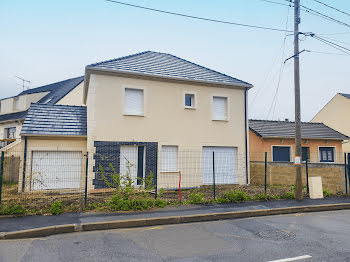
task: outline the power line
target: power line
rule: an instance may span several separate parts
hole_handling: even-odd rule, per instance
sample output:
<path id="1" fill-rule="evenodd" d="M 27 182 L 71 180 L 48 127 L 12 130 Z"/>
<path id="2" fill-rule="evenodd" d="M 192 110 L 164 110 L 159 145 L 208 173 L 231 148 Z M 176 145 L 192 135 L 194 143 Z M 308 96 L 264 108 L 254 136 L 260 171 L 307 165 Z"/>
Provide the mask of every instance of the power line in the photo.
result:
<path id="1" fill-rule="evenodd" d="M 258 29 L 274 31 L 285 32 L 285 30 L 277 28 L 267 27 L 263 26 L 246 24 L 233 22 L 214 19 L 183 14 L 170 11 L 168 11 L 152 8 L 131 4 L 123 2 L 111 0 L 105 0 L 105 1 L 118 4 L 132 7 L 146 10 L 151 11 L 168 14 L 178 16 L 194 19 L 205 21 L 213 22 L 232 25 L 246 27 Z M 287 31 L 290 32 L 292 31 Z"/>
<path id="2" fill-rule="evenodd" d="M 337 11 L 346 15 L 350 16 L 350 14 L 346 12 L 334 7 L 327 4 L 318 0 L 313 0 L 313 1 L 323 5 L 327 7 Z"/>
<path id="3" fill-rule="evenodd" d="M 324 52 L 309 50 L 305 50 L 308 52 L 322 54 L 330 55 L 345 56 L 349 56 L 346 54 L 334 53 Z"/>
<path id="4" fill-rule="evenodd" d="M 347 48 L 330 41 L 329 41 L 314 34 L 310 34 L 310 36 L 319 41 L 324 43 L 325 44 L 334 48 L 348 55 L 350 55 L 350 49 Z"/>

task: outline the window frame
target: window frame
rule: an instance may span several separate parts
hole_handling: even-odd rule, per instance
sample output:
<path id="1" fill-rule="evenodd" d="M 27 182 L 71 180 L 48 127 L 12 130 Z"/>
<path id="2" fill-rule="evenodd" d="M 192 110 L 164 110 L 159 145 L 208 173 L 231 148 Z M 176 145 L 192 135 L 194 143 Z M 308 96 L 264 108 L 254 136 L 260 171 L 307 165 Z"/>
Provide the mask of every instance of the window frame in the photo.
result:
<path id="1" fill-rule="evenodd" d="M 292 145 L 271 145 L 271 158 L 272 162 L 281 163 L 290 163 L 292 161 L 293 157 L 292 152 L 293 152 L 293 148 Z M 289 148 L 289 161 L 275 161 L 274 158 L 274 153 L 273 155 L 274 151 L 274 147 L 285 147 Z"/>
<path id="2" fill-rule="evenodd" d="M 211 104 L 211 117 L 212 121 L 221 121 L 225 122 L 229 121 L 230 116 L 229 113 L 229 104 L 230 104 L 229 100 L 229 96 L 227 95 L 218 94 L 214 94 L 212 95 Z M 214 116 L 214 102 L 215 98 L 224 98 L 226 101 L 226 118 L 224 119 L 216 119 Z"/>
<path id="3" fill-rule="evenodd" d="M 178 162 L 179 154 L 179 147 L 176 145 L 162 145 L 161 148 L 161 173 L 178 173 L 179 171 Z M 163 154 L 167 153 L 164 151 L 164 147 L 172 148 L 176 148 L 176 167 L 172 168 L 167 167 L 169 166 L 167 162 L 165 161 L 164 160 L 166 156 Z"/>
<path id="4" fill-rule="evenodd" d="M 4 139 L 16 139 L 16 131 L 17 131 L 15 126 L 10 126 L 8 127 L 4 127 Z M 6 136 L 10 134 L 10 131 L 9 133 L 10 129 L 14 129 L 14 137 L 12 138 Z"/>
<path id="5" fill-rule="evenodd" d="M 128 116 L 144 117 L 145 115 L 145 89 L 141 87 L 139 87 L 127 85 L 123 87 L 124 93 L 123 97 L 123 101 L 122 106 L 123 104 L 123 110 L 122 108 L 123 115 Z M 142 93 L 142 113 L 140 114 L 136 114 L 130 113 L 126 111 L 126 100 L 127 90 L 134 90 L 141 91 Z"/>
<path id="6" fill-rule="evenodd" d="M 185 91 L 184 94 L 184 102 L 183 100 L 184 108 L 187 109 L 196 109 L 197 107 L 197 94 L 194 92 L 189 91 Z M 192 104 L 191 106 L 187 106 L 186 103 L 186 97 L 187 95 L 192 96 Z"/>
<path id="7" fill-rule="evenodd" d="M 318 146 L 318 157 L 319 163 L 328 163 L 333 164 L 331 163 L 336 163 L 336 147 L 334 146 Z M 334 149 L 332 150 L 333 161 L 322 161 L 321 158 L 321 153 L 320 148 L 330 148 Z"/>

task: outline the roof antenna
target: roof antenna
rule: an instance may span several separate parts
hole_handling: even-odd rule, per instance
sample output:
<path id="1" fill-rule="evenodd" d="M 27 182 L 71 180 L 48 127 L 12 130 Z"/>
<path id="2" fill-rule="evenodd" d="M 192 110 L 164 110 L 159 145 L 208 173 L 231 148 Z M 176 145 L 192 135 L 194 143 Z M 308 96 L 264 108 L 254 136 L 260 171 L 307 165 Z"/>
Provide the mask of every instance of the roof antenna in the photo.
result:
<path id="1" fill-rule="evenodd" d="M 24 92 L 25 87 L 26 87 L 28 91 L 29 87 L 27 86 L 25 86 L 25 82 L 29 83 L 30 85 L 30 81 L 28 80 L 26 80 L 20 77 L 16 76 L 15 77 L 17 78 L 21 80 L 22 80 L 22 87 Z"/>

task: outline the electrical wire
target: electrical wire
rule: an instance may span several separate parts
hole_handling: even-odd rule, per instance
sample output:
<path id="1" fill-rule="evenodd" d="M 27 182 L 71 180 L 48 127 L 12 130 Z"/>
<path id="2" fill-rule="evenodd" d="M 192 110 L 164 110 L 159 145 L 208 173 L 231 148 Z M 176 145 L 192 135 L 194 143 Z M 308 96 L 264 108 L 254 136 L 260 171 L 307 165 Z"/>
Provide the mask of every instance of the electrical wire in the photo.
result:
<path id="1" fill-rule="evenodd" d="M 306 51 L 308 52 L 322 54 L 330 55 L 345 56 L 349 56 L 346 54 L 334 53 L 324 52 L 309 50 Z"/>
<path id="2" fill-rule="evenodd" d="M 310 36 L 319 41 L 324 43 L 325 44 L 334 48 L 348 55 L 350 55 L 350 49 L 347 48 L 330 41 L 327 40 L 316 35 L 312 34 Z"/>
<path id="3" fill-rule="evenodd" d="M 170 11 L 167 11 L 143 6 L 131 4 L 123 2 L 112 0 L 105 0 L 105 1 L 113 3 L 127 6 L 146 10 L 151 11 L 168 14 L 178 16 L 205 21 L 219 23 L 232 25 L 246 27 L 264 30 L 275 31 L 281 32 L 285 32 L 285 30 L 277 28 L 268 27 L 257 25 L 246 24 L 233 22 L 214 19 L 183 14 Z M 287 32 L 291 32 L 293 31 L 289 31 Z"/>
<path id="4" fill-rule="evenodd" d="M 327 4 L 321 1 L 317 0 L 311 0 L 313 1 L 323 5 L 327 7 L 337 11 L 346 15 L 350 16 L 350 14 L 346 12 L 334 7 Z"/>

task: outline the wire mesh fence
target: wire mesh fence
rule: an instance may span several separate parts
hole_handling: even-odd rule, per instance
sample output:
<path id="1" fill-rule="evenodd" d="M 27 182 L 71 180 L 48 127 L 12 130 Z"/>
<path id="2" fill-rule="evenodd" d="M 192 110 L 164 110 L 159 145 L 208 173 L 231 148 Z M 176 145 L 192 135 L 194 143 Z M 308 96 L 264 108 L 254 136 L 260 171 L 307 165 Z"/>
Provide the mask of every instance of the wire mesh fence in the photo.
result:
<path id="1" fill-rule="evenodd" d="M 292 190 L 295 180 L 295 169 L 290 157 L 289 161 L 280 161 L 270 152 L 249 152 L 250 162 L 247 169 L 245 152 L 239 152 L 235 147 L 204 147 L 200 150 L 180 150 L 174 146 L 148 149 L 143 145 L 136 146 L 124 145 L 114 149 L 108 148 L 102 152 L 90 153 L 68 150 L 22 150 L 1 152 L 0 167 L 0 200 L 2 204 L 15 203 L 23 205 L 29 208 L 38 209 L 46 208 L 58 200 L 67 205 L 74 205 L 81 210 L 87 206 L 106 202 L 121 188 L 132 187 L 135 192 L 147 193 L 149 197 L 163 199 L 170 202 L 183 201 L 192 201 L 194 195 L 199 195 L 203 202 L 209 202 L 222 197 L 228 192 L 237 191 L 244 191 L 253 198 L 258 195 L 282 195 Z M 335 194 L 343 194 L 350 190 L 349 183 L 350 155 L 327 153 L 325 157 L 321 151 L 316 154 L 311 153 L 302 163 L 305 192 L 307 192 L 307 177 L 322 176 L 323 187 Z"/>

